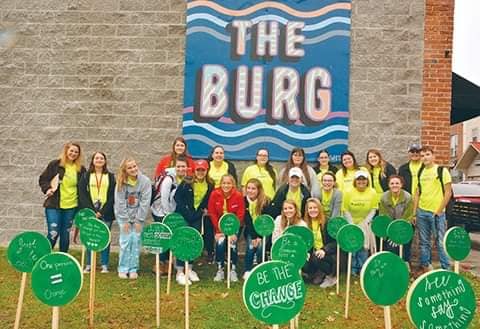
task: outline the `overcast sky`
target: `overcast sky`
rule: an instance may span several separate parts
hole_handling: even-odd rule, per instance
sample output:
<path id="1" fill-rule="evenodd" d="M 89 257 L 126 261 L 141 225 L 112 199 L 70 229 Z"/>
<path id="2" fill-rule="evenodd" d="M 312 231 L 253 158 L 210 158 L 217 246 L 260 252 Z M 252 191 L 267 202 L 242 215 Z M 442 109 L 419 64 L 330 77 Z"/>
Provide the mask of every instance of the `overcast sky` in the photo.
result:
<path id="1" fill-rule="evenodd" d="M 455 0 L 454 32 L 453 45 L 453 71 L 470 81 L 480 86 L 480 0 Z"/>

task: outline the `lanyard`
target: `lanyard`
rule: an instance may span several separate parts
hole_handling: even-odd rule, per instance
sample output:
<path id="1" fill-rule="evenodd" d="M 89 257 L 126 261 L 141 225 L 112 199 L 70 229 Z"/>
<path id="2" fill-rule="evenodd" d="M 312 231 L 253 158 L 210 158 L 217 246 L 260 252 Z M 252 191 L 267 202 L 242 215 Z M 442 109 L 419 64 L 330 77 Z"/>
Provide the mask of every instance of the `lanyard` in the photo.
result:
<path id="1" fill-rule="evenodd" d="M 98 179 L 97 173 L 95 173 L 96 182 L 97 190 L 97 195 L 99 199 L 100 195 L 100 191 L 103 177 L 103 172 L 100 177 L 100 182 Z"/>

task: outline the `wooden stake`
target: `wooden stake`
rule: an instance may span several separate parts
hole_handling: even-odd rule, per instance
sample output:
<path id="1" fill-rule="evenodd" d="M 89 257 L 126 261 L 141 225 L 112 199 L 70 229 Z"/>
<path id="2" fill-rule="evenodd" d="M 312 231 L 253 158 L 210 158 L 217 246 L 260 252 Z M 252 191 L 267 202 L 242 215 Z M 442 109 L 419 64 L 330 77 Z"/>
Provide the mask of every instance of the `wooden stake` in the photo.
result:
<path id="1" fill-rule="evenodd" d="M 52 309 L 52 329 L 59 329 L 59 317 L 60 309 L 58 306 L 54 306 Z"/>
<path id="2" fill-rule="evenodd" d="M 391 319 L 390 306 L 385 306 L 384 309 L 384 315 L 385 325 L 385 329 L 391 329 L 392 327 L 391 323 Z"/>
<path id="3" fill-rule="evenodd" d="M 380 252 L 384 251 L 383 250 L 383 242 L 384 242 L 383 238 L 380 238 Z"/>
<path id="4" fill-rule="evenodd" d="M 291 319 L 290 322 L 290 329 L 295 329 L 295 319 Z"/>
<path id="5" fill-rule="evenodd" d="M 231 244 L 230 240 L 230 236 L 228 236 L 227 239 L 227 288 L 230 289 L 230 273 L 231 263 L 230 265 L 231 259 L 231 255 L 230 244 Z"/>
<path id="6" fill-rule="evenodd" d="M 186 279 L 185 290 L 185 329 L 189 329 L 189 278 L 189 264 L 187 260 L 185 263 L 185 275 Z"/>
<path id="7" fill-rule="evenodd" d="M 336 279 L 337 277 L 336 284 L 336 294 L 339 295 L 340 289 L 339 283 L 340 273 L 340 247 L 338 243 L 337 244 L 337 254 L 336 275 Z"/>
<path id="8" fill-rule="evenodd" d="M 206 216 L 202 215 L 201 220 L 201 235 L 203 236 L 205 232 L 204 231 L 204 217 Z"/>
<path id="9" fill-rule="evenodd" d="M 83 271 L 85 263 L 85 260 L 86 248 L 83 244 L 82 246 L 81 253 L 81 265 L 82 271 Z"/>
<path id="10" fill-rule="evenodd" d="M 262 262 L 265 262 L 266 252 L 266 237 L 264 236 L 262 240 Z"/>
<path id="11" fill-rule="evenodd" d="M 279 325 L 272 325 L 272 329 L 279 329 Z"/>
<path id="12" fill-rule="evenodd" d="M 15 320 L 14 329 L 18 329 L 20 324 L 21 315 L 23 303 L 25 289 L 27 276 L 27 272 L 23 272 L 22 275 L 20 289 L 18 301 L 17 305 L 16 316 Z"/>
<path id="13" fill-rule="evenodd" d="M 458 274 L 459 274 L 459 272 L 460 262 L 458 261 L 454 261 L 454 272 Z"/>
<path id="14" fill-rule="evenodd" d="M 168 296 L 170 293 L 171 279 L 172 271 L 173 255 L 171 249 L 169 252 L 168 275 L 167 282 L 167 290 L 166 292 Z"/>
<path id="15" fill-rule="evenodd" d="M 403 250 L 404 246 L 402 245 L 400 245 L 399 248 L 399 255 L 402 260 L 403 260 Z"/>
<path id="16" fill-rule="evenodd" d="M 94 313 L 95 291 L 95 287 L 96 265 L 96 253 L 95 251 L 91 251 L 91 262 L 90 283 L 90 289 L 89 310 L 89 328 L 93 328 L 94 326 Z"/>
<path id="17" fill-rule="evenodd" d="M 348 255 L 347 274 L 347 281 L 346 292 L 345 311 L 345 318 L 348 319 L 349 303 L 350 285 L 351 269 L 352 257 L 352 253 L 349 252 Z"/>
<path id="18" fill-rule="evenodd" d="M 159 255 L 158 252 L 155 256 L 156 260 L 156 323 L 158 329 L 160 326 L 160 264 Z"/>

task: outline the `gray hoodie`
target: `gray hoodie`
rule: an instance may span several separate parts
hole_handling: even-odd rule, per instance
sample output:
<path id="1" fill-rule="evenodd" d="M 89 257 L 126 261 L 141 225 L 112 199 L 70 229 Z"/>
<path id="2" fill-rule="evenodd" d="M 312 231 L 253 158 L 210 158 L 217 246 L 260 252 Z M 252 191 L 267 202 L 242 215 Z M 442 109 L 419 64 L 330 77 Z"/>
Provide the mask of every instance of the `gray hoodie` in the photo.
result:
<path id="1" fill-rule="evenodd" d="M 119 224 L 130 223 L 143 223 L 147 216 L 150 205 L 152 188 L 151 187 L 151 182 L 149 178 L 139 172 L 135 186 L 127 184 L 123 184 L 120 188 L 115 190 L 115 199 L 114 208 L 115 216 Z"/>

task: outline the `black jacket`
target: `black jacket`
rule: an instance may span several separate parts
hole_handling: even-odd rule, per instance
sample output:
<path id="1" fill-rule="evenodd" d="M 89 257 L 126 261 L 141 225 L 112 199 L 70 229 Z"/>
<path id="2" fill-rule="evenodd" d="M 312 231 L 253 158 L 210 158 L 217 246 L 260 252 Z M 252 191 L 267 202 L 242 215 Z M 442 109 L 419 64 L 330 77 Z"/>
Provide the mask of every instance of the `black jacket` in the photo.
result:
<path id="1" fill-rule="evenodd" d="M 194 198 L 193 183 L 188 183 L 184 181 L 177 187 L 174 197 L 176 203 L 176 207 L 175 211 L 183 216 L 190 226 L 200 230 L 201 226 L 201 219 L 204 213 L 204 209 L 208 209 L 208 202 L 210 195 L 213 190 L 213 184 L 207 182 L 208 186 L 207 192 L 200 203 L 197 209 L 194 208 Z"/>
<path id="2" fill-rule="evenodd" d="M 327 227 L 328 221 L 327 222 L 324 226 L 324 228 L 322 231 L 322 235 L 323 243 L 324 245 L 322 249 L 324 250 L 327 256 L 334 256 L 336 259 L 336 252 L 337 244 L 336 240 L 331 237 L 328 233 L 327 231 Z"/>
<path id="3" fill-rule="evenodd" d="M 410 162 L 407 162 L 399 167 L 398 174 L 403 178 L 405 182 L 405 186 L 402 188 L 411 194 L 412 190 L 412 174 L 409 166 Z"/>
<path id="4" fill-rule="evenodd" d="M 44 194 L 51 188 L 50 183 L 57 173 L 59 174 L 59 179 L 61 183 L 65 173 L 65 168 L 60 166 L 60 161 L 61 160 L 57 159 L 50 162 L 47 167 L 42 173 L 39 177 L 39 185 L 41 189 Z M 46 208 L 53 208 L 58 209 L 60 206 L 60 185 L 57 190 L 53 194 L 53 195 L 45 199 L 43 206 Z M 85 172 L 85 168 L 82 165 L 80 172 L 77 173 L 77 195 L 79 195 L 78 184 L 84 172 Z"/>
<path id="5" fill-rule="evenodd" d="M 338 170 L 338 168 L 330 164 L 329 163 L 328 171 L 332 172 L 334 175 Z M 313 168 L 316 174 L 318 174 L 320 171 L 320 166 L 319 164 Z"/>
<path id="6" fill-rule="evenodd" d="M 253 225 L 253 221 L 250 214 L 248 210 L 249 208 L 249 202 L 247 198 L 248 197 L 244 197 L 245 209 L 245 213 L 244 220 L 245 226 L 244 235 L 246 239 L 249 235 L 252 239 L 261 238 L 256 232 Z M 270 212 L 270 204 L 268 204 L 262 209 L 261 214 L 269 214 Z"/>
<path id="7" fill-rule="evenodd" d="M 391 164 L 387 162 L 386 165 L 385 170 L 385 174 L 383 177 L 380 172 L 379 177 L 380 184 L 384 192 L 389 190 L 388 183 L 388 178 L 391 176 L 396 174 L 396 169 Z M 373 188 L 375 189 L 374 182 L 373 171 L 370 172 L 372 187 Z"/>
<path id="8" fill-rule="evenodd" d="M 286 199 L 289 187 L 288 182 L 279 187 L 273 199 L 269 208 L 268 212 L 274 219 L 281 214 L 283 203 Z M 302 198 L 302 209 L 300 209 L 303 219 L 305 208 L 306 200 L 311 197 L 311 195 L 307 187 L 302 184 L 300 186 Z"/>
<path id="9" fill-rule="evenodd" d="M 114 205 L 115 189 L 116 183 L 114 174 L 108 171 L 109 186 L 108 184 L 107 198 L 106 202 L 100 210 L 99 212 L 103 215 L 101 218 L 105 221 L 111 221 L 115 220 L 114 213 Z M 79 182 L 79 209 L 89 208 L 95 211 L 94 207 L 93 202 L 90 196 L 90 184 L 89 186 L 91 172 L 85 172 L 82 176 Z"/>

